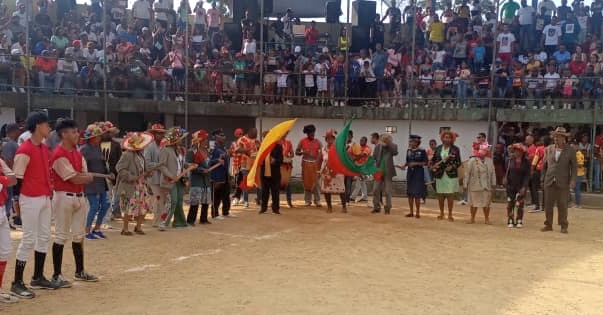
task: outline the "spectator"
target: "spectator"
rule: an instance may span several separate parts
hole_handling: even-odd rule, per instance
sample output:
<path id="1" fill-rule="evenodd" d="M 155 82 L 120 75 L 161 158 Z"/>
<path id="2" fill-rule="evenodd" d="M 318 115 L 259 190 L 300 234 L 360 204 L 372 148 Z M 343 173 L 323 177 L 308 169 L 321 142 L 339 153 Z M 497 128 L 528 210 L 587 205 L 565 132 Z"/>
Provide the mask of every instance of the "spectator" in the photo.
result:
<path id="1" fill-rule="evenodd" d="M 198 0 L 193 10 L 193 12 L 195 15 L 194 23 L 195 25 L 195 29 L 201 34 L 205 34 L 206 30 L 205 23 L 206 10 L 203 8 L 204 2 L 203 0 Z"/>
<path id="2" fill-rule="evenodd" d="M 395 37 L 396 35 L 400 30 L 402 19 L 402 13 L 399 8 L 397 8 L 395 0 L 391 0 L 391 6 L 387 9 L 383 18 L 381 21 L 382 22 L 387 18 L 389 18 L 390 28 L 390 37 Z"/>
<path id="3" fill-rule="evenodd" d="M 501 8 L 500 14 L 500 18 L 504 24 L 509 24 L 513 23 L 514 20 L 517 12 L 520 8 L 519 4 L 513 0 L 509 0 L 503 4 Z"/>
<path id="4" fill-rule="evenodd" d="M 155 60 L 154 64 L 148 69 L 148 74 L 151 81 L 153 92 L 153 100 L 164 100 L 164 101 L 168 99 L 167 94 L 167 81 L 169 77 L 165 68 L 161 64 L 160 60 Z"/>
<path id="5" fill-rule="evenodd" d="M 40 89 L 44 90 L 46 88 L 46 84 L 48 80 L 52 80 L 54 85 L 55 75 L 57 68 L 56 55 L 52 56 L 50 51 L 44 50 L 39 57 L 36 58 L 36 68 L 38 72 L 38 77 L 39 85 Z"/>
<path id="6" fill-rule="evenodd" d="M 145 27 L 149 27 L 152 14 L 153 14 L 153 10 L 149 1 L 145 0 L 136 0 L 132 6 L 132 16 L 138 28 Z"/>
<path id="7" fill-rule="evenodd" d="M 516 41 L 514 34 L 509 31 L 509 25 L 503 25 L 503 31 L 499 34 L 497 38 L 498 56 L 505 64 L 509 64 L 511 60 L 513 52 L 513 46 Z M 513 3 L 513 0 L 509 0 L 506 4 Z"/>
<path id="8" fill-rule="evenodd" d="M 216 7 L 216 3 L 212 1 L 211 7 L 206 13 L 205 19 L 205 23 L 208 27 L 208 38 L 210 38 L 211 39 L 213 34 L 219 31 L 219 29 L 222 23 L 222 12 L 218 9 Z"/>
<path id="9" fill-rule="evenodd" d="M 173 8 L 170 8 L 169 5 L 166 0 L 158 0 L 152 5 L 154 6 L 155 18 L 156 23 L 160 24 L 164 29 L 168 29 L 168 15 L 172 13 Z"/>
<path id="10" fill-rule="evenodd" d="M 64 59 L 59 59 L 57 63 L 57 71 L 55 81 L 55 93 L 59 93 L 63 85 L 67 81 L 71 82 L 75 87 L 76 76 L 79 72 L 78 66 L 76 62 L 72 51 L 66 51 Z"/>
<path id="11" fill-rule="evenodd" d="M 542 42 L 541 46 L 542 46 L 549 56 L 553 54 L 560 43 L 560 39 L 563 34 L 561 27 L 557 25 L 558 21 L 558 17 L 553 17 L 550 24 L 545 26 L 543 32 Z"/>

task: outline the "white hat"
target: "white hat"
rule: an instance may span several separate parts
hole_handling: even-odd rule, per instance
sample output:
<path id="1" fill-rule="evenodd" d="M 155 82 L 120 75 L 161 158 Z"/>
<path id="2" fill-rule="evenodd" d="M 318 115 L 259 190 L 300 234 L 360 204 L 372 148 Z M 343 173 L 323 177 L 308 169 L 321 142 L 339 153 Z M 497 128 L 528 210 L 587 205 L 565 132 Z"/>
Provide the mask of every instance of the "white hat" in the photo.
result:
<path id="1" fill-rule="evenodd" d="M 22 55 L 22 50 L 18 48 L 13 49 L 11 51 L 11 55 Z"/>
<path id="2" fill-rule="evenodd" d="M 328 53 L 329 51 L 330 50 L 326 47 L 323 47 L 322 50 L 323 53 Z"/>
<path id="3" fill-rule="evenodd" d="M 294 51 L 294 53 L 301 53 L 301 47 L 299 46 L 295 46 Z"/>

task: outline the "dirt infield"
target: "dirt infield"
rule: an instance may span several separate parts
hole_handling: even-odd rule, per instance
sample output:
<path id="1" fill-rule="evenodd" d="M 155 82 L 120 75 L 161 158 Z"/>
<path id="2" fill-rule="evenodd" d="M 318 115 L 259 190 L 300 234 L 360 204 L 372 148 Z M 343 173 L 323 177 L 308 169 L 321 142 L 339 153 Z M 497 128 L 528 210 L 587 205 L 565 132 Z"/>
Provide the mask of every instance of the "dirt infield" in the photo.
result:
<path id="1" fill-rule="evenodd" d="M 562 235 L 557 225 L 554 232 L 541 233 L 544 214 L 526 214 L 524 229 L 506 228 L 503 205 L 498 203 L 493 209 L 492 226 L 466 224 L 468 210 L 467 206 L 456 206 L 455 222 L 436 221 L 435 200 L 428 200 L 422 219 L 406 218 L 407 204 L 405 199 L 395 198 L 392 215 L 370 215 L 367 205 L 351 205 L 349 214 L 326 214 L 324 209 L 307 208 L 282 209 L 283 215 L 258 215 L 255 207 L 245 210 L 235 208 L 237 217 L 205 226 L 162 232 L 146 227 L 147 235 L 126 237 L 114 229 L 107 232 L 108 240 L 86 242 L 86 263 L 88 271 L 102 277 L 99 283 L 76 283 L 73 288 L 54 291 L 36 291 L 38 297 L 33 300 L 22 300 L 16 305 L 0 305 L 2 314 L 357 314 L 601 314 L 603 305 L 603 210 L 570 210 L 569 235 Z M 70 246 L 66 246 L 64 273 L 70 279 L 73 274 L 73 260 Z M 2 288 L 8 289 L 13 277 L 14 249 Z M 29 279 L 33 268 L 33 254 L 24 278 Z M 52 268 L 50 254 L 47 260 L 46 276 L 50 276 Z M 21 233 L 13 233 L 13 250 L 17 245 Z"/>

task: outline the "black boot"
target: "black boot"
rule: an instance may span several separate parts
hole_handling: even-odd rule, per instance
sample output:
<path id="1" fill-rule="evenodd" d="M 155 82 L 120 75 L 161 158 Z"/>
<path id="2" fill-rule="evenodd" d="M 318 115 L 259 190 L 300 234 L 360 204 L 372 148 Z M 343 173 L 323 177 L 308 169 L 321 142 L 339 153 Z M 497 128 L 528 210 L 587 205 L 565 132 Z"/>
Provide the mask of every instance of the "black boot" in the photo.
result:
<path id="1" fill-rule="evenodd" d="M 201 209 L 200 223 L 203 224 L 210 224 L 212 223 L 208 221 L 208 214 L 209 204 L 202 204 Z"/>
<path id="2" fill-rule="evenodd" d="M 198 205 L 191 205 L 189 208 L 188 214 L 187 217 L 187 223 L 190 225 L 194 226 L 195 224 L 196 219 L 198 211 Z"/>

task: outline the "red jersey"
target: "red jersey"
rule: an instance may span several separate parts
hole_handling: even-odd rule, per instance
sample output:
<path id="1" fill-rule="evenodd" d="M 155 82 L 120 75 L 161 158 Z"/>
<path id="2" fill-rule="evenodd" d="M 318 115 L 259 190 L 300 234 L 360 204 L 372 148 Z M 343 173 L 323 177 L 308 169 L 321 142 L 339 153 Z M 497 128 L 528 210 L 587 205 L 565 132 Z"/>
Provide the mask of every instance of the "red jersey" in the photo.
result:
<path id="1" fill-rule="evenodd" d="M 13 169 L 17 178 L 22 180 L 20 193 L 28 197 L 51 196 L 52 186 L 49 164 L 49 152 L 48 148 L 45 144 L 35 145 L 28 139 L 20 145 L 15 154 Z"/>
<path id="2" fill-rule="evenodd" d="M 310 140 L 308 137 L 301 139 L 297 149 L 301 149 L 302 153 L 302 159 L 310 161 L 315 161 L 319 160 L 322 156 L 321 150 L 321 146 L 320 142 L 316 139 Z"/>
<path id="3" fill-rule="evenodd" d="M 292 159 L 294 155 L 293 149 L 291 141 L 283 139 L 280 142 L 279 140 L 279 144 L 281 144 L 283 151 L 283 155 L 286 162 L 283 163 L 292 163 L 288 161 L 288 160 Z"/>
<path id="4" fill-rule="evenodd" d="M 61 144 L 55 148 L 51 159 L 52 173 L 51 171 L 55 191 L 69 192 L 74 193 L 82 193 L 84 190 L 84 185 L 80 184 L 73 184 L 69 182 L 69 180 L 85 170 L 85 163 L 81 153 L 75 148 L 68 152 Z"/>
<path id="5" fill-rule="evenodd" d="M 365 164 L 371 154 L 371 148 L 367 145 L 363 145 L 365 146 L 360 145 L 361 154 L 360 152 L 361 157 L 356 160 L 355 163 L 359 165 Z"/>
<path id="6" fill-rule="evenodd" d="M 532 161 L 532 166 L 534 166 L 537 171 L 541 171 L 543 167 L 543 163 L 545 151 L 545 149 L 544 145 L 539 145 L 541 146 L 537 146 Z"/>

